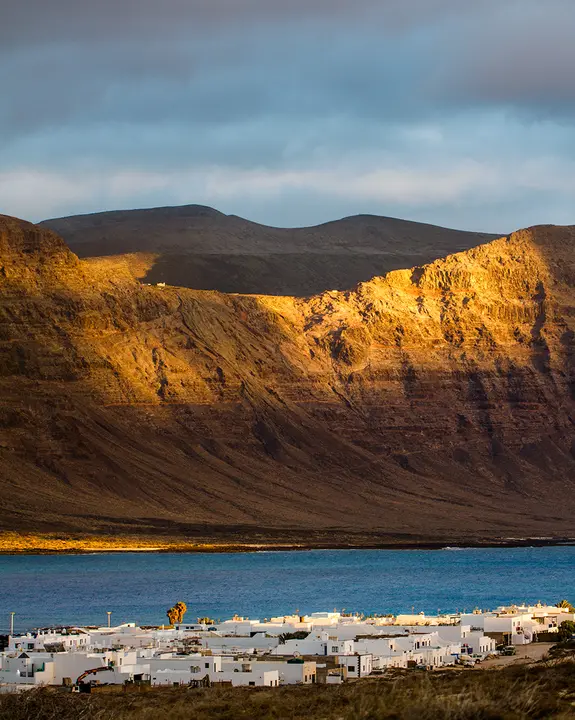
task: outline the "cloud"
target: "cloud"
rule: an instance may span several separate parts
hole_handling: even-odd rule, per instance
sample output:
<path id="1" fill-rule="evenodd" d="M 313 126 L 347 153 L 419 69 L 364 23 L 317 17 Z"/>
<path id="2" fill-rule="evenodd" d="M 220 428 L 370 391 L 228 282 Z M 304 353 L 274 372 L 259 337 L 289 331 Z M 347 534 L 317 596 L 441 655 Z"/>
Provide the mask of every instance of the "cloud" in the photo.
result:
<path id="1" fill-rule="evenodd" d="M 521 212 L 564 218 L 574 199 L 569 190 L 575 143 L 570 126 L 575 108 L 575 90 L 569 72 L 575 65 L 575 48 L 569 30 L 575 23 L 575 6 L 571 0 L 487 0 L 297 0 L 77 0 L 0 0 L 7 22 L 0 23 L 0 202 L 6 211 L 35 218 L 86 209 L 210 200 L 255 212 L 270 222 L 293 224 L 324 217 L 343 204 L 347 208 L 431 217 L 453 213 L 465 227 L 479 222 L 478 201 L 495 213 L 487 225 L 521 224 Z M 538 180 L 530 167 L 556 170 L 567 184 L 551 198 L 548 179 Z M 268 199 L 267 209 L 253 198 L 257 194 Z M 317 202 L 315 212 L 305 193 Z"/>
<path id="2" fill-rule="evenodd" d="M 6 211 L 1 214 L 10 214 L 38 221 L 60 209 L 64 212 L 69 207 L 100 207 L 102 203 L 114 205 L 119 202 L 121 207 L 123 203 L 139 197 L 143 198 L 167 186 L 167 179 L 153 173 L 140 173 L 136 171 L 122 171 L 109 174 L 76 174 L 40 171 L 29 169 L 21 169 L 16 171 L 0 173 L 0 206 Z"/>
<path id="3" fill-rule="evenodd" d="M 242 214 L 242 208 L 250 207 L 259 220 L 272 224 L 280 204 L 288 197 L 301 203 L 305 197 L 305 214 L 299 224 L 313 224 L 374 207 L 383 215 L 388 207 L 400 207 L 415 219 L 426 220 L 421 210 L 441 209 L 434 219 L 441 224 L 449 225 L 449 211 L 461 207 L 474 210 L 474 229 L 505 233 L 517 225 L 504 228 L 493 222 L 493 217 L 482 215 L 482 208 L 496 206 L 503 201 L 518 205 L 524 197 L 543 193 L 556 199 L 575 195 L 575 161 L 568 163 L 548 159 L 525 162 L 515 168 L 515 179 L 511 183 L 504 163 L 493 161 L 488 163 L 468 162 L 453 164 L 385 167 L 376 165 L 365 171 L 361 164 L 343 163 L 335 168 L 297 171 L 252 169 L 205 165 L 194 169 L 158 172 L 135 169 L 118 171 L 78 171 L 61 173 L 45 171 L 23 170 L 0 173 L 0 196 L 3 200 L 0 210 L 36 220 L 66 212 L 67 207 L 79 212 L 124 208 L 129 200 L 136 207 L 163 204 L 185 204 L 191 201 L 216 206 L 229 213 Z M 345 208 L 338 213 L 336 207 Z"/>
<path id="4" fill-rule="evenodd" d="M 209 0 L 100 0 L 97 4 L 91 0 L 22 0 L 17 3 L 1 0 L 7 7 L 8 22 L 0 25 L 0 39 L 4 46 L 20 46 L 30 44 L 59 42 L 71 39 L 105 40 L 131 37 L 171 37 L 185 35 L 193 38 L 207 31 L 212 33 L 231 28 L 243 31 L 249 26 L 293 22 L 300 26 L 310 21 L 317 21 L 325 26 L 334 23 L 363 21 L 367 17 L 375 17 L 383 24 L 382 29 L 389 28 L 395 32 L 436 21 L 462 12 L 460 0 L 355 0 L 354 4 L 346 0 Z M 477 6 L 486 9 L 497 6 L 497 0 L 477 0 Z"/>
<path id="5" fill-rule="evenodd" d="M 373 200 L 379 203 L 394 203 L 406 205 L 418 205 L 458 201 L 471 192 L 493 191 L 499 178 L 490 167 L 468 162 L 459 166 L 440 169 L 419 168 L 415 167 L 374 169 L 366 172 L 345 166 L 337 170 L 285 171 L 274 172 L 257 170 L 240 172 L 227 169 L 215 169 L 206 174 L 206 190 L 211 198 L 224 198 L 252 193 L 278 196 L 288 190 L 296 190 L 349 199 Z"/>
<path id="6" fill-rule="evenodd" d="M 475 17 L 473 25 L 465 27 L 465 31 L 453 38 L 451 54 L 459 60 L 445 64 L 438 83 L 440 97 L 451 97 L 452 103 L 492 104 L 521 110 L 537 117 L 567 114 L 572 115 L 575 110 L 575 85 L 572 80 L 572 69 L 575 65 L 575 45 L 572 40 L 572 28 L 575 24 L 575 5 L 569 0 L 555 0 L 543 3 L 528 1 L 501 2 L 490 14 Z"/>

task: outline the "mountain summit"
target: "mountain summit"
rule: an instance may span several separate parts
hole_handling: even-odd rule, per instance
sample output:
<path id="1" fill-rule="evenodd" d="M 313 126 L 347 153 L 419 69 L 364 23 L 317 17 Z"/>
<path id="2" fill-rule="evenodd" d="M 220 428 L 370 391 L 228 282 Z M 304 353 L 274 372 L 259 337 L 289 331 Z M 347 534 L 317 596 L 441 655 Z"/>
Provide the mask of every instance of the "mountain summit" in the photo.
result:
<path id="1" fill-rule="evenodd" d="M 265 226 L 203 206 L 188 206 L 99 213 L 45 221 L 44 225 L 60 234 L 74 252 L 83 258 L 122 255 L 136 278 L 150 283 L 163 282 L 177 286 L 238 293 L 307 296 L 331 289 L 345 290 L 353 288 L 358 283 L 393 270 L 423 264 L 445 255 L 472 247 L 495 237 L 487 234 L 462 232 L 398 219 L 365 215 L 355 216 L 309 228 L 284 229 Z"/>

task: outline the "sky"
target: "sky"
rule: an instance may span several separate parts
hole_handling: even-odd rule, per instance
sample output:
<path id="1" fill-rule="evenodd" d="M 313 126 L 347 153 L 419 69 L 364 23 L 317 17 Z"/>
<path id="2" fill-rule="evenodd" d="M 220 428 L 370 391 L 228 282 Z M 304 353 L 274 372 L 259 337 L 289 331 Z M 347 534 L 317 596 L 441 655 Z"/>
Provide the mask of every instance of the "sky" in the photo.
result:
<path id="1" fill-rule="evenodd" d="M 359 213 L 393 216 L 467 229 L 503 233 L 538 223 L 575 224 L 575 42 L 575 2 L 569 0 L 97 0 L 0 0 L 0 212 L 32 220 L 103 210 L 199 203 L 278 227 L 309 225 Z"/>

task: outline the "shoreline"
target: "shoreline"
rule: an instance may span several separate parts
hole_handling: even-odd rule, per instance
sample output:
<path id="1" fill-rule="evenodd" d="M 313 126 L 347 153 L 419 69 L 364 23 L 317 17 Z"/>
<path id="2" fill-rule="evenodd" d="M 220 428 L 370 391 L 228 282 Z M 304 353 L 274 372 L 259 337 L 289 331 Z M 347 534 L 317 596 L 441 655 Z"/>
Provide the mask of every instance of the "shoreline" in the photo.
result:
<path id="1" fill-rule="evenodd" d="M 4 536 L 0 535 L 0 555 L 78 555 L 128 553 L 184 554 L 188 553 L 211 554 L 234 553 L 279 552 L 299 552 L 339 550 L 449 550 L 478 549 L 503 549 L 529 547 L 558 547 L 575 546 L 575 538 L 558 537 L 554 538 L 505 538 L 485 540 L 472 539 L 392 541 L 346 543 L 340 542 L 225 542 L 181 541 L 173 540 L 162 542 L 133 538 L 133 543 L 127 538 L 105 538 L 93 536 L 81 538 L 73 538 L 41 536 L 21 536 L 11 533 Z"/>

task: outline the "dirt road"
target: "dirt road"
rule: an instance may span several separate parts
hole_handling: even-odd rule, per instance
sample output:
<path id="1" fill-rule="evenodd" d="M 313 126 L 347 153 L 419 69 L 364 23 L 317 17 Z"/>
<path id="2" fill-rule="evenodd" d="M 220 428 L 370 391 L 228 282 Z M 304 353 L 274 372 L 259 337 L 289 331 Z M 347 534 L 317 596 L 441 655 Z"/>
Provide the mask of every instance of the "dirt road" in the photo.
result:
<path id="1" fill-rule="evenodd" d="M 492 660 L 487 660 L 475 666 L 476 669 L 486 669 L 511 665 L 516 664 L 524 664 L 536 661 L 541 660 L 544 656 L 555 643 L 534 643 L 515 647 L 518 653 L 514 656 L 500 656 Z"/>

